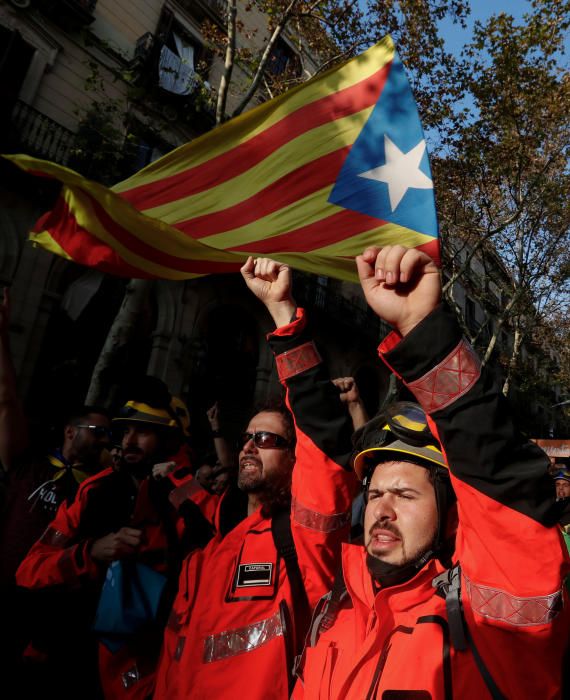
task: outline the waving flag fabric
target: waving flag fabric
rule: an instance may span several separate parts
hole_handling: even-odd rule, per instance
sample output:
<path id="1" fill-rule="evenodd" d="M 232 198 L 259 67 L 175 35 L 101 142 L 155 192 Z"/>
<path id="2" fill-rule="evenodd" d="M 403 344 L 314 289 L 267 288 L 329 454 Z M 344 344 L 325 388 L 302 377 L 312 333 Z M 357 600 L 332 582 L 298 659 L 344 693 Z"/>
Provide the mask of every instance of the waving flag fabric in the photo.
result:
<path id="1" fill-rule="evenodd" d="M 412 93 L 390 36 L 358 57 L 264 104 L 168 154 L 110 190 L 63 167 L 26 156 L 16 156 L 11 159 L 28 172 L 61 180 L 64 186 L 56 206 L 39 220 L 30 238 L 55 253 L 116 275 L 180 279 L 216 272 L 236 271 L 248 255 L 273 257 L 298 269 L 349 280 L 356 279 L 353 258 L 367 246 L 399 243 L 420 248 L 438 258 L 437 225 L 432 182 L 425 141 Z"/>

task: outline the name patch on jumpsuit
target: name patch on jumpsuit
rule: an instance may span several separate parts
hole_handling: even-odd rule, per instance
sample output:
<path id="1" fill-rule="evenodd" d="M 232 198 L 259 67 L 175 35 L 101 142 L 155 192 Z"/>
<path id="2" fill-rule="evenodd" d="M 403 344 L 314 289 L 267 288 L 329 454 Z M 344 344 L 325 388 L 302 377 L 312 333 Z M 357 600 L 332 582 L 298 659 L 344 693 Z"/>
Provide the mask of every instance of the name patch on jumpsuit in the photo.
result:
<path id="1" fill-rule="evenodd" d="M 236 587 L 271 586 L 272 578 L 273 563 L 252 563 L 250 564 L 239 564 Z"/>

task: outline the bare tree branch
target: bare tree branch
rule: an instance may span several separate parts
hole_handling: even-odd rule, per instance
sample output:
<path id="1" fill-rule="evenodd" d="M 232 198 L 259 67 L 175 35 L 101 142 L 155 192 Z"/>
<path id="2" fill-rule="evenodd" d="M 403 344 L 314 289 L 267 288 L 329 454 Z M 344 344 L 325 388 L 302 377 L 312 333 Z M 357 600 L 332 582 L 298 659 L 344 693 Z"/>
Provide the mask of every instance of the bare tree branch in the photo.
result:
<path id="1" fill-rule="evenodd" d="M 220 81 L 216 110 L 216 124 L 218 125 L 224 122 L 228 92 L 234 65 L 236 45 L 236 30 L 237 0 L 228 0 L 227 5 L 227 41 L 224 68 Z"/>
<path id="2" fill-rule="evenodd" d="M 232 114 L 232 118 L 241 114 L 255 93 L 259 86 L 263 77 L 274 46 L 280 36 L 285 28 L 292 15 L 299 0 L 291 0 L 291 1 L 281 17 L 264 49 L 261 59 L 249 87 L 241 101 Z"/>

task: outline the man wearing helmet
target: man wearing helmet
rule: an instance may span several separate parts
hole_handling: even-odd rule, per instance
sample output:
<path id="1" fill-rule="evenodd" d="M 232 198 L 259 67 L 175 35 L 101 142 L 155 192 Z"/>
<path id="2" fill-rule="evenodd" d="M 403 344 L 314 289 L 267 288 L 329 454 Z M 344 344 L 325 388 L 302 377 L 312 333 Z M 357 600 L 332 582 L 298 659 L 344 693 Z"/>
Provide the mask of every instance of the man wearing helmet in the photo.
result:
<path id="1" fill-rule="evenodd" d="M 356 456 L 354 460 L 355 471 L 365 486 L 364 543 L 367 554 L 367 565 L 375 580 L 385 586 L 403 582 L 417 573 L 431 557 L 438 556 L 448 562 L 450 553 L 449 530 L 456 511 L 452 506 L 455 501 L 441 449 L 429 430 L 424 412 L 419 405 L 409 402 L 400 402 L 390 407 L 386 413 L 372 420 L 355 436 Z M 381 464 L 383 469 L 376 469 Z"/>
<path id="2" fill-rule="evenodd" d="M 452 314 L 440 304 L 441 288 L 438 270 L 432 260 L 419 250 L 394 246 L 368 249 L 356 261 L 366 299 L 373 311 L 395 329 L 378 348 L 381 358 L 417 398 L 418 404 L 398 404 L 366 425 L 355 442 L 354 466 L 365 490 L 364 545 L 344 545 L 342 566 L 331 592 L 317 605 L 303 655 L 297 661 L 298 680 L 293 696 L 296 700 L 414 700 L 563 698 L 561 671 L 569 631 L 568 606 L 563 605 L 563 580 L 570 567 L 556 524 L 561 515 L 545 455 L 537 446 L 523 439 L 513 424 L 511 414 L 492 374 L 483 368 L 462 336 Z"/>
<path id="3" fill-rule="evenodd" d="M 557 499 L 561 500 L 570 498 L 570 470 L 565 465 L 561 464 L 555 466 L 559 467 L 552 475 L 555 482 Z"/>
<path id="4" fill-rule="evenodd" d="M 85 697 L 100 697 L 94 672 L 98 655 L 99 678 L 105 698 L 147 698 L 152 690 L 166 612 L 185 549 L 204 545 L 212 535 L 210 525 L 202 518 L 198 507 L 188 510 L 189 500 L 179 502 L 172 498 L 176 486 L 156 466 L 165 466 L 169 457 L 176 453 L 183 439 L 183 429 L 171 404 L 171 396 L 163 383 L 151 377 L 141 378 L 112 424 L 121 441 L 121 456 L 117 466 L 108 468 L 83 482 L 74 501 L 62 505 L 51 525 L 33 546 L 17 572 L 17 582 L 22 586 L 47 593 L 59 591 L 65 598 L 66 624 L 60 624 L 57 631 L 62 645 L 49 649 L 58 681 L 59 698 L 76 697 L 80 686 Z M 128 607 L 147 587 L 142 581 L 152 581 L 152 595 L 160 599 L 159 612 L 126 630 L 122 620 L 140 619 Z M 107 602 L 110 589 L 125 590 L 120 602 L 114 607 Z M 97 631 L 98 649 L 94 649 L 92 626 Z M 153 606 L 145 599 L 145 613 Z M 65 679 L 59 676 L 66 667 Z"/>

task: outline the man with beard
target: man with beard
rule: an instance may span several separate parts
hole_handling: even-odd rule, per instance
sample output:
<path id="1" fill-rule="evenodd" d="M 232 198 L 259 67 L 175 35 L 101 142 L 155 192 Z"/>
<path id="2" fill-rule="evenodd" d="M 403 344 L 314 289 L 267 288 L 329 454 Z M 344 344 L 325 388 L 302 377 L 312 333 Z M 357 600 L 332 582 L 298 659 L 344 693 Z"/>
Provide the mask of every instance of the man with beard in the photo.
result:
<path id="1" fill-rule="evenodd" d="M 296 307 L 291 292 L 291 269 L 270 259 L 249 259 L 241 271 L 248 287 L 265 305 L 277 326 L 269 339 L 295 421 L 285 407 L 269 406 L 252 416 L 240 441 L 238 482 L 221 497 L 216 517 L 217 533 L 205 549 L 193 552 L 183 563 L 177 595 L 167 627 L 157 681 L 155 699 L 178 700 L 193 698 L 233 699 L 244 695 L 250 700 L 285 700 L 290 696 L 292 661 L 302 644 L 312 607 L 330 585 L 338 562 L 341 541 L 348 539 L 354 476 L 346 467 L 350 451 L 350 419 L 312 341 L 304 312 Z"/>
<path id="2" fill-rule="evenodd" d="M 439 271 L 431 259 L 418 250 L 393 246 L 367 249 L 356 261 L 367 304 L 395 329 L 379 347 L 380 357 L 405 383 L 421 405 L 401 402 L 365 426 L 355 446 L 354 466 L 365 491 L 364 545 L 345 545 L 341 568 L 331 592 L 318 605 L 299 667 L 294 700 L 482 699 L 563 698 L 561 669 L 569 632 L 568 605 L 563 606 L 563 578 L 570 565 L 556 523 L 560 515 L 545 453 L 515 430 L 510 409 L 492 373 L 486 370 L 463 338 L 452 313 L 440 305 L 441 287 Z"/>
<path id="3" fill-rule="evenodd" d="M 50 527 L 33 547 L 17 572 L 18 584 L 37 590 L 53 590 L 65 593 L 66 624 L 61 624 L 60 646 L 49 651 L 56 656 L 58 697 L 98 697 L 96 679 L 88 663 L 94 659 L 89 647 L 95 639 L 91 631 L 106 575 L 110 586 L 145 585 L 140 583 L 140 565 L 144 566 L 143 572 L 156 572 L 166 578 L 162 605 L 167 607 L 169 594 L 175 585 L 184 546 L 203 546 L 212 533 L 197 508 L 191 511 L 191 540 L 180 540 L 177 524 L 183 510 L 188 514 L 187 503 L 177 511 L 172 502 L 173 485 L 169 478 L 153 478 L 155 464 L 164 462 L 179 449 L 182 438 L 180 427 L 170 407 L 170 396 L 165 388 L 159 392 L 154 385 L 150 396 L 138 395 L 126 403 L 113 423 L 113 428 L 122 431 L 121 458 L 118 467 L 108 469 L 82 483 L 74 503 L 62 505 Z M 164 621 L 149 619 L 141 629 L 134 629 L 130 635 L 122 629 L 120 639 L 111 643 L 101 627 L 113 629 L 125 610 L 119 610 L 114 617 L 97 612 L 98 629 L 104 639 L 98 646 L 100 684 L 106 698 L 146 698 L 151 694 Z M 122 582 L 112 583 L 117 575 L 123 576 Z"/>

